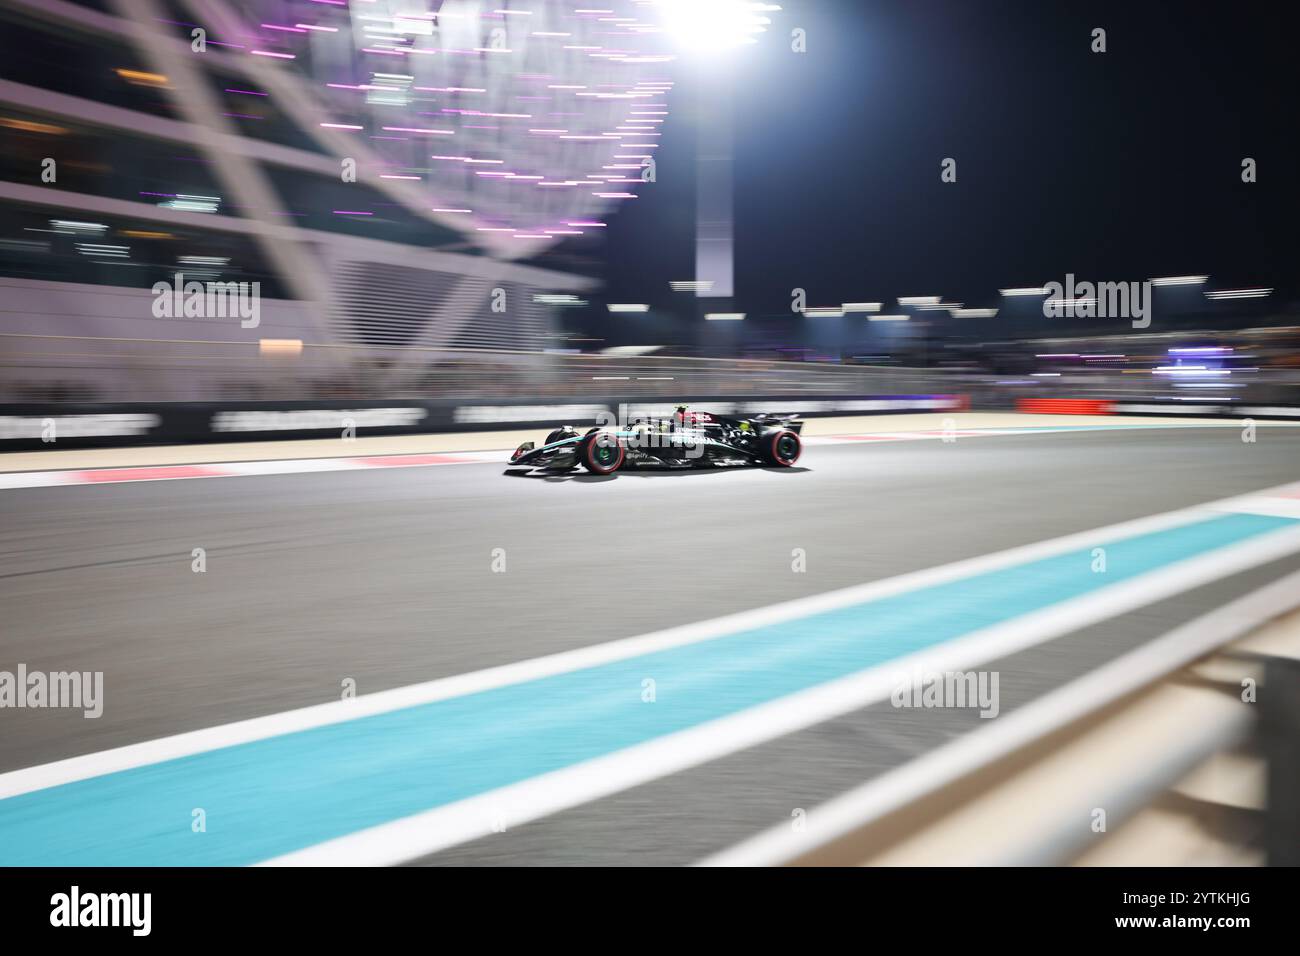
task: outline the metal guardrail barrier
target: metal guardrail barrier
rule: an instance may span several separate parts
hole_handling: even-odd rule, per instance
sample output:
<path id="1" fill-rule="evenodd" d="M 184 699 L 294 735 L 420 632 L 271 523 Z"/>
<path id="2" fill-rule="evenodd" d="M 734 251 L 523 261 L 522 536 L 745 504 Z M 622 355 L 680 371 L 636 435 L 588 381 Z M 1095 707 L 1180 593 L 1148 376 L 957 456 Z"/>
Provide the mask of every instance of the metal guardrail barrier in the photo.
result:
<path id="1" fill-rule="evenodd" d="M 1300 756 L 1296 756 L 1300 748 L 1300 655 L 1293 659 L 1280 656 L 1270 657 L 1265 664 L 1265 686 L 1292 688 L 1292 694 L 1269 694 L 1262 703 L 1260 748 L 1269 769 L 1266 797 L 1266 841 L 1269 865 L 1300 867 Z"/>
<path id="2" fill-rule="evenodd" d="M 809 812 L 802 831 L 783 824 L 702 862 L 703 866 L 913 864 L 1042 865 L 1076 862 L 1114 862 L 1087 856 L 1114 832 L 1211 759 L 1232 753 L 1247 764 L 1261 759 L 1267 763 L 1267 806 L 1257 840 L 1269 864 L 1296 864 L 1300 853 L 1300 635 L 1300 572 L 1296 572 L 1187 624 L 976 730 Z M 1286 617 L 1285 641 L 1252 643 L 1268 626 Z M 1111 824 L 1102 834 L 1089 826 L 1089 807 L 1105 807 Z M 1241 702 L 1246 681 L 1257 687 L 1259 705 Z M 1244 804 L 1265 803 L 1263 792 L 1247 795 Z"/>

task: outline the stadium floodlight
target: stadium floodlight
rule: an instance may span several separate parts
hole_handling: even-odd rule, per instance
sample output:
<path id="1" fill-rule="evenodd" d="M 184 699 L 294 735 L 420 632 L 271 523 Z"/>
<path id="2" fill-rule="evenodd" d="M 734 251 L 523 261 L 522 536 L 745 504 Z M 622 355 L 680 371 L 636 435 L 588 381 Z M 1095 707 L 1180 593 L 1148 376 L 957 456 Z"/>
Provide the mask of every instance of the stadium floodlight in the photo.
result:
<path id="1" fill-rule="evenodd" d="M 1038 296 L 1047 295 L 1049 291 L 1046 287 L 1020 287 L 1001 289 L 999 291 L 1002 296 Z"/>
<path id="2" fill-rule="evenodd" d="M 1266 297 L 1272 293 L 1272 288 L 1244 288 L 1240 289 L 1218 290 L 1205 293 L 1206 297 L 1215 300 L 1257 298 Z"/>
<path id="3" fill-rule="evenodd" d="M 659 0 L 654 6 L 665 29 L 677 49 L 694 54 L 715 54 L 756 42 L 756 36 L 766 31 L 772 20 L 766 14 L 780 10 L 779 5 L 739 0 Z"/>
<path id="4" fill-rule="evenodd" d="M 302 354 L 304 345 L 302 339 L 278 339 L 264 338 L 259 340 L 259 354 L 268 355 L 296 356 Z"/>
<path id="5" fill-rule="evenodd" d="M 873 315 L 869 316 L 869 321 L 874 322 L 892 322 L 909 321 L 910 317 L 905 314 L 898 314 L 896 315 Z"/>
<path id="6" fill-rule="evenodd" d="M 904 296 L 897 299 L 899 305 L 906 306 L 914 306 L 937 305 L 941 302 L 941 296 Z"/>
<path id="7" fill-rule="evenodd" d="M 1185 276 L 1177 276 L 1156 278 L 1150 279 L 1152 286 L 1173 286 L 1203 284 L 1208 280 L 1208 276 L 1204 275 L 1189 275 Z"/>
<path id="8" fill-rule="evenodd" d="M 601 349 L 601 354 L 619 356 L 634 356 L 652 353 L 664 347 L 663 345 L 622 345 L 608 347 Z M 672 377 L 653 377 L 657 380 L 672 380 Z M 648 379 L 652 377 L 648 376 L 638 376 L 638 379 Z"/>
<path id="9" fill-rule="evenodd" d="M 88 233 L 99 234 L 105 232 L 109 227 L 105 224 L 72 220 L 52 219 L 48 223 L 57 231 L 76 233 Z"/>
<path id="10" fill-rule="evenodd" d="M 843 317 L 845 313 L 842 308 L 826 307 L 808 307 L 803 310 L 804 316 L 812 318 L 836 318 Z"/>
<path id="11" fill-rule="evenodd" d="M 612 313 L 643 313 L 648 312 L 649 308 L 648 304 L 634 303 L 607 303 L 607 310 Z"/>
<path id="12" fill-rule="evenodd" d="M 882 307 L 882 303 L 878 302 L 853 302 L 842 304 L 842 311 L 846 313 L 870 313 L 879 312 Z"/>
<path id="13" fill-rule="evenodd" d="M 747 313 L 739 312 L 737 313 L 705 313 L 705 319 L 711 321 L 742 321 L 745 317 Z"/>

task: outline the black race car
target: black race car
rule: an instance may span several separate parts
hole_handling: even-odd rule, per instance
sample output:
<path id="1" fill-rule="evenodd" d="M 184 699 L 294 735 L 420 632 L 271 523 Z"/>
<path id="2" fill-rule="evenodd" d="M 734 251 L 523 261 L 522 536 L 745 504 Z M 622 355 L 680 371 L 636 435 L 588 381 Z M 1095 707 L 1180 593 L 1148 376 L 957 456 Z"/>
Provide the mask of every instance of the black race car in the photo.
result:
<path id="1" fill-rule="evenodd" d="M 743 418 L 691 411 L 680 405 L 670 419 L 639 419 L 622 428 L 593 427 L 582 432 L 569 424 L 551 432 L 540 447 L 526 441 L 511 456 L 509 465 L 565 472 L 580 465 L 594 474 L 608 475 L 626 466 L 653 466 L 676 469 L 757 465 L 791 468 L 800 457 L 802 423 L 792 414 L 761 414 Z"/>

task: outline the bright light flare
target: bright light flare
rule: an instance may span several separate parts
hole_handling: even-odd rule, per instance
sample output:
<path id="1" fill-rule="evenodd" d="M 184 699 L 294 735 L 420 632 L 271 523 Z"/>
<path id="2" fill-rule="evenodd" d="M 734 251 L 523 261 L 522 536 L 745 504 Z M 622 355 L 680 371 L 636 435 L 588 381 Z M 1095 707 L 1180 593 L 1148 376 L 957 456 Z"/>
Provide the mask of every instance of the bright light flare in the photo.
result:
<path id="1" fill-rule="evenodd" d="M 755 42 L 757 35 L 765 32 L 771 20 L 767 13 L 779 10 L 779 6 L 745 0 L 659 0 L 655 5 L 664 28 L 678 48 L 689 53 L 702 54 L 717 53 Z"/>

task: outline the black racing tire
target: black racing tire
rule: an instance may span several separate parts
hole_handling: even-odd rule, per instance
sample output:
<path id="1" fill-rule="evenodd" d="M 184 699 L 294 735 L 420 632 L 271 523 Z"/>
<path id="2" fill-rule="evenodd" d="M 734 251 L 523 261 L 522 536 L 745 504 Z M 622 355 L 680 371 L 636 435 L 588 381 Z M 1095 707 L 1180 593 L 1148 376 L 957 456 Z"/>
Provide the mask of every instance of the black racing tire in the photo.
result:
<path id="1" fill-rule="evenodd" d="M 581 463 L 586 470 L 596 475 L 610 475 L 621 467 L 625 459 L 625 450 L 617 439 L 607 433 L 598 433 L 590 436 L 582 445 L 579 457 Z M 608 441 L 601 442 L 603 435 L 608 435 Z"/>
<path id="2" fill-rule="evenodd" d="M 797 461 L 800 456 L 802 446 L 800 436 L 793 431 L 781 429 L 765 437 L 763 441 L 764 458 L 771 464 L 781 467 L 792 467 Z"/>

